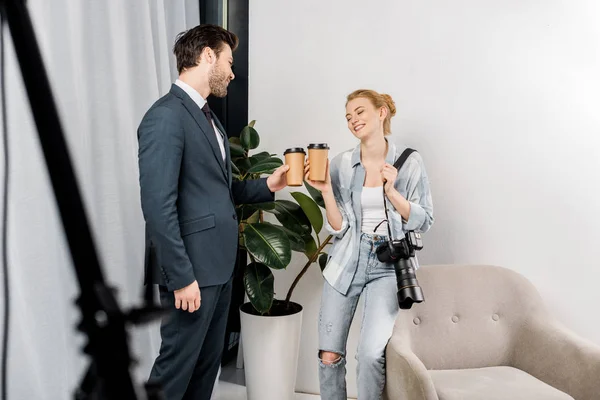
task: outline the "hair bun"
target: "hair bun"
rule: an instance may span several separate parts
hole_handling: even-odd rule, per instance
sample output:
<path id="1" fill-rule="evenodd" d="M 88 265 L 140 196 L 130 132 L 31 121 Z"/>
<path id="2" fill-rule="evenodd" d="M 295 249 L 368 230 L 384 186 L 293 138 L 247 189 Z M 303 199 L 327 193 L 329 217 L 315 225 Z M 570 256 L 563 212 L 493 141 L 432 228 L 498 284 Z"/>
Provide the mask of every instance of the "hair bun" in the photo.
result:
<path id="1" fill-rule="evenodd" d="M 393 116 L 396 114 L 396 108 L 395 103 L 390 95 L 386 94 L 383 94 L 381 95 L 385 102 L 390 112 L 390 115 Z"/>

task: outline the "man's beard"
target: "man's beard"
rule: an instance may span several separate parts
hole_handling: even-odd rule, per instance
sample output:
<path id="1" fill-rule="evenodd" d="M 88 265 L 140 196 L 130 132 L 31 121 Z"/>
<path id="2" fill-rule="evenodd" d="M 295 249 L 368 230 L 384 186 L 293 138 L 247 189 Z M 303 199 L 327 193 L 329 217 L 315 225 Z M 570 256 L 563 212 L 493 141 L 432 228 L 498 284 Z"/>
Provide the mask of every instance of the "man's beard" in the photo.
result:
<path id="1" fill-rule="evenodd" d="M 224 72 L 217 68 L 214 68 L 213 71 L 209 77 L 209 87 L 212 95 L 219 97 L 224 97 L 227 95 L 228 79 L 227 75 Z"/>

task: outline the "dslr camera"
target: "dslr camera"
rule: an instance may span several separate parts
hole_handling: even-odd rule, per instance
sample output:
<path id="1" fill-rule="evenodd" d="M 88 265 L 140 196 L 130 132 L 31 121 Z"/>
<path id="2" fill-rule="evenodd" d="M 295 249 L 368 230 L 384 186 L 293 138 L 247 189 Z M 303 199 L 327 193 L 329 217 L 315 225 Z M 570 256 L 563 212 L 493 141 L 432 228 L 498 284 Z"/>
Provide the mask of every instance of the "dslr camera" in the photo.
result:
<path id="1" fill-rule="evenodd" d="M 383 243 L 377 248 L 376 253 L 379 261 L 386 263 L 393 263 L 397 280 L 397 296 L 400 309 L 410 309 L 413 303 L 420 303 L 424 301 L 423 291 L 419 285 L 416 276 L 416 268 L 415 251 L 420 251 L 423 247 L 421 233 L 410 231 L 405 234 L 405 238 L 398 240 L 392 240 L 390 235 L 387 242 Z"/>

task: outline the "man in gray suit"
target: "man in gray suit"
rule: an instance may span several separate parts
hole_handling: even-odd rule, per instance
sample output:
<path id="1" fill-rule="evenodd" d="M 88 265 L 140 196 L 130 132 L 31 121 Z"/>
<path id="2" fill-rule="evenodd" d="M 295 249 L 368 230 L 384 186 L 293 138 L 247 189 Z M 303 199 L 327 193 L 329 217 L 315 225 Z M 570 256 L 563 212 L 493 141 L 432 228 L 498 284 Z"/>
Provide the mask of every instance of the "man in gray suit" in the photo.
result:
<path id="1" fill-rule="evenodd" d="M 161 383 L 168 400 L 190 399 L 209 400 L 220 364 L 230 300 L 233 273 L 238 243 L 238 223 L 234 204 L 274 201 L 274 192 L 286 187 L 287 166 L 280 167 L 270 177 L 252 181 L 232 182 L 228 140 L 223 127 L 208 107 L 206 99 L 209 95 L 225 97 L 229 83 L 234 77 L 232 52 L 237 47 L 238 39 L 233 33 L 213 25 L 201 25 L 179 35 L 174 47 L 179 77 L 169 92 L 148 110 L 138 128 L 140 185 L 142 210 L 146 223 L 146 284 L 158 283 L 162 304 L 171 308 L 161 325 L 161 348 L 150 375 L 150 381 Z"/>

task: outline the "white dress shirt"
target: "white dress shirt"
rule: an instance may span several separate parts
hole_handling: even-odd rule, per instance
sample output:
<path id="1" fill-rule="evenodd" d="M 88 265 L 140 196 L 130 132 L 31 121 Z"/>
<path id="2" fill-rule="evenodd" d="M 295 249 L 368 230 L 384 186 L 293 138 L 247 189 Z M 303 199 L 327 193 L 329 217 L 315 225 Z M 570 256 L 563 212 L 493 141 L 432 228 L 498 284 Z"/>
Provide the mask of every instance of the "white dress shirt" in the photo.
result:
<path id="1" fill-rule="evenodd" d="M 175 82 L 175 84 L 185 91 L 198 106 L 202 112 L 202 108 L 206 104 L 206 100 L 193 88 L 189 85 L 182 81 L 178 79 Z M 214 122 L 214 119 L 211 119 L 212 123 L 221 152 L 223 160 L 224 162 L 226 158 L 224 143 L 224 135 L 217 127 Z"/>

